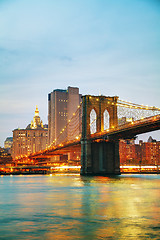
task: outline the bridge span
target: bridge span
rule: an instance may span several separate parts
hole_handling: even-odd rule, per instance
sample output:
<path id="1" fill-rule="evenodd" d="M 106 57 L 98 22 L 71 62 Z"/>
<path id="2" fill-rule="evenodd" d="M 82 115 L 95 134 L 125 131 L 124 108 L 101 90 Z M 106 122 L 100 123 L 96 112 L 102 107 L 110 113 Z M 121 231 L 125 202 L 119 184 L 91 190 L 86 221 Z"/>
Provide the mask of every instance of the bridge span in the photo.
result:
<path id="1" fill-rule="evenodd" d="M 131 139 L 136 138 L 136 135 L 160 129 L 160 108 L 146 106 L 142 105 L 134 104 L 120 100 L 117 96 L 111 97 L 86 95 L 82 97 L 82 104 L 73 115 L 72 119 L 68 123 L 61 131 L 59 139 L 55 139 L 52 144 L 42 151 L 34 153 L 29 155 L 29 158 L 34 159 L 41 159 L 49 158 L 56 155 L 64 155 L 73 152 L 77 152 L 81 153 L 81 175 L 101 175 L 120 174 L 119 149 L 119 139 Z M 76 133 L 77 129 L 81 129 L 81 133 L 77 137 Z M 69 139 L 67 139 L 66 131 L 70 131 Z M 77 124 L 76 121 L 77 117 L 82 120 Z M 79 114 L 82 113 L 82 116 Z"/>

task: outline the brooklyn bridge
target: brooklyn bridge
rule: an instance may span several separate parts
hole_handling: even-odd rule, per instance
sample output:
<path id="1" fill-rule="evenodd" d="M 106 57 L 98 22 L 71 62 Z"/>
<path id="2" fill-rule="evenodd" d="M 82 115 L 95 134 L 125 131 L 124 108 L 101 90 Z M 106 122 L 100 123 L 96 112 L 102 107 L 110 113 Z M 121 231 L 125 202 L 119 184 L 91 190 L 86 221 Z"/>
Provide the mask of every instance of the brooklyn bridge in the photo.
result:
<path id="1" fill-rule="evenodd" d="M 77 159 L 81 159 L 81 175 L 97 175 L 120 174 L 119 147 L 119 141 L 122 139 L 135 139 L 138 134 L 146 133 L 151 131 L 160 130 L 160 108 L 146 106 L 121 100 L 116 96 L 111 97 L 109 96 L 96 96 L 86 95 L 82 97 L 82 101 L 81 103 L 68 121 L 65 127 L 60 131 L 59 135 L 46 149 L 33 153 L 26 157 L 30 159 L 45 161 L 59 155 L 64 156 L 75 155 Z"/>

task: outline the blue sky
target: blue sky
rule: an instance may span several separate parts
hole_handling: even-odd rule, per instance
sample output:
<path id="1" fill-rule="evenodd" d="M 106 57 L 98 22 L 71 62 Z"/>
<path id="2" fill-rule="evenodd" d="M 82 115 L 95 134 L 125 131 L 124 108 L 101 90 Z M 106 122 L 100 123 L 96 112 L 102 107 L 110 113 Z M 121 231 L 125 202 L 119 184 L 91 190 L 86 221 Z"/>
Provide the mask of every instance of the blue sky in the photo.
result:
<path id="1" fill-rule="evenodd" d="M 65 89 L 69 86 L 75 86 L 79 87 L 82 94 L 91 94 L 96 95 L 100 94 L 111 96 L 117 95 L 122 99 L 141 104 L 160 107 L 160 0 L 154 0 L 68 0 L 0 0 L 0 147 L 8 136 L 12 136 L 12 130 L 18 127 L 25 128 L 31 121 L 33 117 L 36 105 L 38 105 L 41 117 L 44 123 L 47 123 L 48 101 L 47 103 L 48 93 L 57 88 Z M 148 135 L 155 135 L 160 141 L 160 132 Z"/>

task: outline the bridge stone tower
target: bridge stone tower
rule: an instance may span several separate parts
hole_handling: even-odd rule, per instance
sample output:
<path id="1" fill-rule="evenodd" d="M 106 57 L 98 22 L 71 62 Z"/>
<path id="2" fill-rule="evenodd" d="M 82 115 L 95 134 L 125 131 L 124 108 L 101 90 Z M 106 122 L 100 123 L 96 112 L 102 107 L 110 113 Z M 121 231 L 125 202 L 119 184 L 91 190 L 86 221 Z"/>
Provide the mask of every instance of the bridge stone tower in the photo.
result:
<path id="1" fill-rule="evenodd" d="M 115 128 L 118 124 L 117 109 L 117 105 L 116 105 L 118 97 L 116 96 L 112 97 L 100 96 L 94 96 L 86 95 L 82 97 L 82 127 L 81 150 L 81 164 L 82 166 L 81 171 L 81 175 L 103 175 L 116 174 L 120 174 L 119 153 L 119 141 L 102 139 L 98 141 L 92 139 L 90 129 L 90 112 L 94 109 L 96 116 L 96 132 L 100 132 L 104 130 L 104 112 L 106 109 L 109 114 L 109 128 Z"/>

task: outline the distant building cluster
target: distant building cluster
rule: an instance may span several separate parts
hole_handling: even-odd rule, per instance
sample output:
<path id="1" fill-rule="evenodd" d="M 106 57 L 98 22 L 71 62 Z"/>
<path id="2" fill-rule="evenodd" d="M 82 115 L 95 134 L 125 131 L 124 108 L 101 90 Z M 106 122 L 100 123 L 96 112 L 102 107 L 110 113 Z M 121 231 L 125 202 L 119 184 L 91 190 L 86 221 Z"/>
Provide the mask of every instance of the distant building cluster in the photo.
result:
<path id="1" fill-rule="evenodd" d="M 7 138 L 5 142 L 5 147 L 11 149 L 13 159 L 15 160 L 19 157 L 33 153 L 44 149 L 52 143 L 57 144 L 62 141 L 66 139 L 71 139 L 70 132 L 69 125 L 66 132 L 60 139 L 59 136 L 61 131 L 66 125 L 70 118 L 71 119 L 73 114 L 77 109 L 81 102 L 81 94 L 79 94 L 79 88 L 73 87 L 68 87 L 67 90 L 60 89 L 56 89 L 52 92 L 48 94 L 48 125 L 43 125 L 42 119 L 40 119 L 38 107 L 36 107 L 35 114 L 30 124 L 24 129 L 17 129 L 13 130 L 13 138 Z M 76 130 L 75 135 L 80 135 L 80 129 Z"/>
<path id="2" fill-rule="evenodd" d="M 147 142 L 139 141 L 139 144 L 135 144 L 134 141 L 135 140 L 121 140 L 119 146 L 120 160 L 120 164 L 123 165 L 160 165 L 160 142 L 153 139 L 150 136 Z"/>

